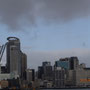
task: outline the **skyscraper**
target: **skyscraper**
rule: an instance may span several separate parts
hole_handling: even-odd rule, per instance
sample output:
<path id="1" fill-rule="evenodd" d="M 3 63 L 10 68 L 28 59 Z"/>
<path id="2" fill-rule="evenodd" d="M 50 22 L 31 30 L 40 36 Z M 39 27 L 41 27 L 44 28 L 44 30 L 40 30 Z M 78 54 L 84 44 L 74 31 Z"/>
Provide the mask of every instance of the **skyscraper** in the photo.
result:
<path id="1" fill-rule="evenodd" d="M 8 37 L 7 40 L 8 40 L 7 45 L 7 49 L 6 47 L 7 53 L 6 51 L 7 57 L 6 65 L 7 69 L 7 72 L 10 73 L 15 73 L 19 75 L 20 77 L 21 73 L 21 58 L 20 45 L 20 40 L 18 38 L 14 37 Z"/>
<path id="2" fill-rule="evenodd" d="M 38 79 L 42 79 L 42 75 L 44 74 L 43 66 L 39 66 L 38 69 Z"/>
<path id="3" fill-rule="evenodd" d="M 26 75 L 27 63 L 27 55 L 26 54 L 21 52 L 21 75 L 22 79 L 26 79 Z"/>
<path id="4" fill-rule="evenodd" d="M 46 62 L 48 61 L 42 63 L 43 67 L 43 79 L 46 80 L 52 80 L 52 69 L 51 62 Z"/>
<path id="5" fill-rule="evenodd" d="M 70 60 L 70 69 L 73 70 L 74 70 L 78 69 L 79 63 L 79 61 L 77 57 L 71 57 Z"/>

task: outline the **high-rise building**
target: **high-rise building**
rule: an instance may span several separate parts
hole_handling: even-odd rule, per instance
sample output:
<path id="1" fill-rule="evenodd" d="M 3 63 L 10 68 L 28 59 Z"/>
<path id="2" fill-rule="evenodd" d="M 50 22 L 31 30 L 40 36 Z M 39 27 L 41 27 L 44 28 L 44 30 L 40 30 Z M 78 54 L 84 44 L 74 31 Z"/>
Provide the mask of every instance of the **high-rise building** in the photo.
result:
<path id="1" fill-rule="evenodd" d="M 63 58 L 65 59 L 60 59 L 60 60 L 55 62 L 55 67 L 61 67 L 65 69 L 70 69 L 70 67 L 69 58 Z"/>
<path id="2" fill-rule="evenodd" d="M 42 79 L 42 78 L 43 72 L 44 74 L 43 68 L 44 67 L 40 66 L 38 68 L 38 79 Z"/>
<path id="3" fill-rule="evenodd" d="M 42 63 L 43 67 L 42 65 L 43 69 L 43 79 L 46 80 L 52 80 L 52 69 L 51 62 L 46 62 L 48 61 Z"/>
<path id="4" fill-rule="evenodd" d="M 43 76 L 44 78 L 42 79 L 48 80 L 52 80 L 52 75 L 53 77 L 52 72 L 53 74 L 52 67 L 53 66 L 44 66 L 43 68 L 44 72 Z"/>
<path id="5" fill-rule="evenodd" d="M 45 66 L 51 66 L 51 62 L 46 61 L 42 63 L 43 68 Z"/>
<path id="6" fill-rule="evenodd" d="M 21 58 L 20 45 L 20 40 L 18 38 L 14 37 L 8 37 L 7 40 L 8 40 L 7 45 L 7 49 L 6 47 L 7 53 L 6 51 L 7 58 L 6 65 L 8 74 L 9 73 L 15 73 L 19 75 L 20 77 L 21 73 Z"/>
<path id="7" fill-rule="evenodd" d="M 35 80 L 35 73 L 34 69 L 27 69 L 26 73 L 27 71 L 27 79 L 28 83 L 29 83 Z"/>
<path id="8" fill-rule="evenodd" d="M 65 87 L 65 70 L 64 69 L 60 67 L 56 67 L 54 71 L 54 87 L 59 88 Z"/>
<path id="9" fill-rule="evenodd" d="M 35 81 L 35 70 L 34 69 L 30 69 L 32 70 L 32 81 Z"/>
<path id="10" fill-rule="evenodd" d="M 16 46 L 11 46 L 10 50 L 11 48 L 10 53 L 10 73 L 14 73 L 18 75 L 21 75 L 21 59 L 20 54 L 21 54 L 18 50 Z"/>
<path id="11" fill-rule="evenodd" d="M 71 57 L 69 58 L 64 58 L 59 60 L 55 62 L 55 66 L 57 67 L 61 67 L 68 70 L 74 70 L 78 69 L 79 65 L 79 61 L 77 57 Z"/>
<path id="12" fill-rule="evenodd" d="M 71 57 L 70 60 L 70 68 L 71 70 L 75 70 L 78 69 L 79 65 L 79 61 L 77 57 Z"/>
<path id="13" fill-rule="evenodd" d="M 21 75 L 22 79 L 26 80 L 26 75 L 27 63 L 27 55 L 24 53 L 22 53 L 21 56 Z"/>

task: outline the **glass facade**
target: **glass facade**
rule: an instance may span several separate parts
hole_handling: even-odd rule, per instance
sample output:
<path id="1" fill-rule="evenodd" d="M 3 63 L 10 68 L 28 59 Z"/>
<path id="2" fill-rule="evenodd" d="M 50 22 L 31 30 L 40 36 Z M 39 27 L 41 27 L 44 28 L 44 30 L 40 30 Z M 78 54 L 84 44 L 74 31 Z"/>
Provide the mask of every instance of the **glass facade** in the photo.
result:
<path id="1" fill-rule="evenodd" d="M 69 61 L 56 61 L 55 64 L 56 67 L 61 67 L 65 69 L 69 69 L 70 68 Z"/>

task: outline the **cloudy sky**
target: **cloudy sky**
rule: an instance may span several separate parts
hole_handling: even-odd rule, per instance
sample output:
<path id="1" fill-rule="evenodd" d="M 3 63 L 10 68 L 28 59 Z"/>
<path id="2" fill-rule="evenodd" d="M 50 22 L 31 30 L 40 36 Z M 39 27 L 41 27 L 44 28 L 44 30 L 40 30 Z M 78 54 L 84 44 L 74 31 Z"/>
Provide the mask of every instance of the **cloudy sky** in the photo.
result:
<path id="1" fill-rule="evenodd" d="M 0 0 L 0 45 L 4 44 L 6 42 L 6 38 L 9 36 L 15 36 L 19 38 L 20 38 L 22 51 L 26 53 L 28 57 L 28 67 L 32 68 L 36 68 L 39 65 L 41 65 L 42 61 L 51 61 L 52 63 L 60 58 L 68 57 L 73 56 L 78 56 L 80 63 L 83 62 L 87 64 L 87 66 L 90 66 L 90 38 L 90 0 Z M 5 64 L 5 59 L 3 56 L 3 61 Z"/>

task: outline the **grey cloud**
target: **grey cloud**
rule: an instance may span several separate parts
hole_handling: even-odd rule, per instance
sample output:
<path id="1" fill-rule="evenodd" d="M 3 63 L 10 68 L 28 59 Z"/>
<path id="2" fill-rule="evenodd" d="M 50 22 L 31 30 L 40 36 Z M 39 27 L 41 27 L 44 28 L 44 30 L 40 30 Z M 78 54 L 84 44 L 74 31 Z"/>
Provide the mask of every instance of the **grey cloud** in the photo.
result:
<path id="1" fill-rule="evenodd" d="M 8 27 L 9 25 L 9 27 L 11 30 L 15 30 L 19 29 L 19 28 L 21 24 L 20 23 L 27 21 L 25 22 L 29 21 L 30 24 L 33 24 L 34 22 L 35 16 L 34 18 L 33 11 L 34 7 L 33 6 L 32 0 L 0 0 L 0 16 L 1 18 L 0 19 L 1 23 L 6 24 Z"/>
<path id="2" fill-rule="evenodd" d="M 38 19 L 42 18 L 47 24 L 48 20 L 50 22 L 58 22 L 56 21 L 62 22 L 71 21 L 72 19 L 84 17 L 88 17 L 90 14 L 90 0 L 0 0 L 0 22 L 6 25 L 12 30 L 18 30 L 26 24 L 26 25 L 31 26 L 32 26 L 37 23 L 37 19 Z"/>
<path id="3" fill-rule="evenodd" d="M 90 0 L 39 0 L 43 2 L 42 3 L 43 9 L 41 6 L 41 11 L 40 12 L 41 16 L 45 16 L 43 17 L 48 19 L 45 20 L 52 21 L 54 20 L 56 22 L 57 21 L 61 22 L 62 20 L 64 22 L 69 21 L 76 18 L 86 17 L 90 15 Z"/>

